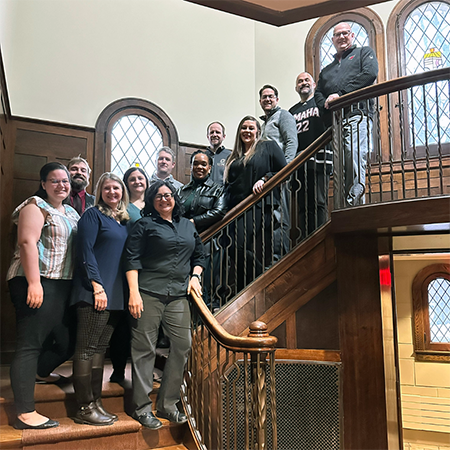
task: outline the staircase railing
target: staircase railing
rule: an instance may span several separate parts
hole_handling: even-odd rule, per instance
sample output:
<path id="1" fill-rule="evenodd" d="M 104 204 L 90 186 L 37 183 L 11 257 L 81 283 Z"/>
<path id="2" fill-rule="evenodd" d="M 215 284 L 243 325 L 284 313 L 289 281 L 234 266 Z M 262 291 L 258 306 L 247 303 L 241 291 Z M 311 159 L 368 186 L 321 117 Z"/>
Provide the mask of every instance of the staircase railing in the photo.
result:
<path id="1" fill-rule="evenodd" d="M 262 322 L 252 322 L 248 337 L 232 336 L 222 328 L 201 299 L 194 296 L 196 309 L 192 316 L 193 341 L 191 354 L 182 388 L 182 399 L 189 418 L 189 423 L 198 447 L 202 449 L 232 449 L 241 448 L 262 450 L 267 448 L 277 450 L 275 375 L 275 363 L 274 356 L 277 339 L 267 333 L 267 326 Z"/>
<path id="2" fill-rule="evenodd" d="M 193 296 L 193 344 L 184 386 L 183 400 L 197 444 L 203 449 L 258 448 L 277 448 L 276 421 L 275 369 L 274 352 L 277 338 L 268 335 L 266 325 L 258 321 L 251 324 L 249 337 L 233 337 L 222 328 L 211 313 L 215 307 L 220 308 L 323 224 L 319 208 L 317 177 L 310 177 L 311 172 L 318 172 L 315 154 L 330 144 L 332 133 L 330 128 L 286 167 L 266 183 L 262 193 L 250 196 L 226 215 L 223 220 L 201 235 L 210 255 L 204 279 L 207 290 L 204 300 Z M 345 186 L 344 129 L 350 125 L 350 112 L 367 111 L 373 102 L 373 130 L 366 128 L 367 141 L 373 138 L 373 147 L 368 154 L 368 164 L 363 177 L 365 202 L 373 203 L 445 194 L 449 193 L 450 163 L 450 69 L 444 69 L 382 83 L 342 97 L 331 104 L 334 116 L 333 136 L 334 166 L 333 178 L 334 192 L 330 210 L 348 207 Z M 353 152 L 359 165 L 361 150 L 358 138 Z M 328 178 L 323 176 L 322 191 L 328 191 Z M 282 207 L 283 201 L 289 206 L 287 218 Z M 420 99 L 422 107 L 415 107 Z M 361 133 L 357 125 L 354 133 Z"/>
<path id="3" fill-rule="evenodd" d="M 333 112 L 334 184 L 334 209 L 341 209 L 354 206 L 449 194 L 449 182 L 450 152 L 450 67 L 392 80 L 374 85 L 343 96 L 331 103 L 330 108 Z M 356 201 L 349 192 L 350 186 L 358 179 L 364 190 Z"/>
<path id="4" fill-rule="evenodd" d="M 309 179 L 307 166 L 313 157 L 332 140 L 330 128 L 287 166 L 265 183 L 263 192 L 257 195 L 252 195 L 228 212 L 223 219 L 201 235 L 209 254 L 208 262 L 204 275 L 204 300 L 212 311 L 223 306 L 307 237 L 327 220 L 326 199 L 323 205 L 323 213 L 318 212 L 320 206 L 316 200 L 318 188 L 316 179 Z M 329 176 L 323 178 L 322 192 L 328 192 Z M 326 171 L 325 166 L 319 170 Z"/>

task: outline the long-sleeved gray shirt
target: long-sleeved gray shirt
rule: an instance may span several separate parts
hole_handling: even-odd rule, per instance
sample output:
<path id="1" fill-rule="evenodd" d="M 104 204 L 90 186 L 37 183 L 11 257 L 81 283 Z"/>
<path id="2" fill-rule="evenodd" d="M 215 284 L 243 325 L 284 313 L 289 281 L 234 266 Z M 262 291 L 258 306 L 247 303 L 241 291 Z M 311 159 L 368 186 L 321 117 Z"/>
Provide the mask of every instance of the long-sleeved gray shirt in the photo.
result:
<path id="1" fill-rule="evenodd" d="M 293 116 L 287 111 L 277 106 L 270 111 L 269 114 L 259 117 L 263 120 L 262 131 L 262 138 L 264 139 L 275 141 L 283 151 L 287 163 L 290 163 L 296 155 L 298 143 L 296 122 Z"/>

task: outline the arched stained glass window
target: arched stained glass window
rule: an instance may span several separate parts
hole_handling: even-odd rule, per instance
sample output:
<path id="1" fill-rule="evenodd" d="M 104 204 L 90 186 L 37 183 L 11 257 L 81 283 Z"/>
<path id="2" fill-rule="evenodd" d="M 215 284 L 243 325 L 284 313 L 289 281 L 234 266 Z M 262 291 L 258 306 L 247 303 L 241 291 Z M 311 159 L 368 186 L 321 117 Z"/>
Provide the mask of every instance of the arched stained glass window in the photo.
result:
<path id="1" fill-rule="evenodd" d="M 424 268 L 418 272 L 413 281 L 412 287 L 413 307 L 414 346 L 417 360 L 426 361 L 450 361 L 450 264 L 433 264 Z"/>
<path id="2" fill-rule="evenodd" d="M 430 282 L 428 286 L 428 311 L 430 327 L 430 343 L 450 343 L 450 282 L 447 278 L 437 277 Z"/>
<path id="3" fill-rule="evenodd" d="M 423 72 L 424 71 L 446 67 L 450 67 L 450 4 L 443 2 L 427 2 L 420 5 L 411 12 L 407 17 L 404 23 L 403 31 L 404 45 L 404 75 L 410 75 Z"/>
<path id="4" fill-rule="evenodd" d="M 450 67 L 450 4 L 443 2 L 427 2 L 419 5 L 406 17 L 403 30 L 404 48 L 404 63 L 402 67 L 405 76 L 439 68 Z M 438 83 L 411 89 L 408 93 L 408 102 L 410 114 L 410 140 L 416 146 L 422 146 L 426 147 L 434 144 L 450 142 L 450 123 L 449 82 L 442 81 Z"/>
<path id="5" fill-rule="evenodd" d="M 320 47 L 320 69 L 322 69 L 331 63 L 334 59 L 334 55 L 336 51 L 332 41 L 333 31 L 335 25 L 332 26 L 323 36 L 321 40 Z M 365 46 L 369 46 L 369 38 L 368 33 L 364 26 L 358 22 L 352 21 L 348 21 L 352 31 L 356 35 L 353 43 L 360 47 Z"/>
<path id="6" fill-rule="evenodd" d="M 144 169 L 149 176 L 156 170 L 155 159 L 155 155 L 158 149 L 163 146 L 163 141 L 161 132 L 151 120 L 141 115 L 127 115 L 120 118 L 112 127 L 111 148 L 111 171 L 122 177 L 123 173 L 129 168 L 136 165 Z"/>
<path id="7" fill-rule="evenodd" d="M 134 98 L 125 98 L 114 101 L 103 110 L 97 119 L 95 136 L 94 175 L 98 178 L 104 171 L 112 171 L 121 177 L 126 170 L 136 165 L 144 169 L 149 177 L 153 174 L 156 168 L 155 156 L 158 149 L 163 146 L 169 146 L 178 156 L 178 135 L 174 124 L 168 115 L 158 106 L 146 100 Z M 178 168 L 182 174 L 184 170 L 182 166 Z M 178 173 L 173 173 L 174 177 L 178 177 Z"/>

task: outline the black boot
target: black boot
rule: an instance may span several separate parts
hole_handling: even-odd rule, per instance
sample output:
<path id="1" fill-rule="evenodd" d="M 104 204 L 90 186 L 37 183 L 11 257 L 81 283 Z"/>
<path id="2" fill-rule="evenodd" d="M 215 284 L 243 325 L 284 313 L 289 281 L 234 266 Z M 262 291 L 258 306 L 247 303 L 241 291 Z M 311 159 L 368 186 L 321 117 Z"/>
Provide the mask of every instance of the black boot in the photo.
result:
<path id="1" fill-rule="evenodd" d="M 92 388 L 93 398 L 98 410 L 104 415 L 111 418 L 114 422 L 118 420 L 118 416 L 105 410 L 103 406 L 101 398 L 104 366 L 104 354 L 95 353 L 93 358 L 92 375 Z"/>
<path id="2" fill-rule="evenodd" d="M 93 397 L 92 382 L 92 364 L 93 364 L 92 360 L 79 360 L 75 359 L 73 362 L 73 381 L 76 398 L 79 408 L 74 419 L 76 423 L 92 425 L 111 425 L 115 422 L 110 417 L 103 414 L 98 409 Z"/>

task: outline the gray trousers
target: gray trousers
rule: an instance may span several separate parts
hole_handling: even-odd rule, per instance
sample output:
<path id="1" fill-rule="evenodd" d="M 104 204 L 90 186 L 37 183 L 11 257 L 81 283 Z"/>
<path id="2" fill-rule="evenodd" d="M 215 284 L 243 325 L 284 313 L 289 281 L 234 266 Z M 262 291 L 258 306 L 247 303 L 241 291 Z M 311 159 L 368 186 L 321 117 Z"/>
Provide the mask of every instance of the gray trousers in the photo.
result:
<path id="1" fill-rule="evenodd" d="M 372 146 L 371 132 L 372 128 L 372 119 L 362 114 L 350 117 L 347 121 L 344 121 L 343 132 L 344 145 L 345 171 L 345 194 L 348 204 L 352 192 L 357 191 L 359 186 L 360 190 L 365 191 L 367 158 Z M 360 199 L 359 204 L 365 204 L 365 198 L 363 194 Z"/>
<path id="2" fill-rule="evenodd" d="M 131 351 L 132 368 L 133 402 L 135 407 L 134 418 L 152 411 L 152 402 L 149 396 L 153 388 L 153 372 L 156 354 L 156 346 L 160 324 L 170 343 L 170 352 L 164 368 L 163 375 L 156 406 L 157 411 L 169 413 L 177 411 L 177 404 L 180 399 L 180 391 L 185 367 L 191 346 L 190 315 L 190 310 L 187 297 L 166 302 L 158 298 L 141 292 L 144 308 L 140 319 L 132 319 Z"/>

